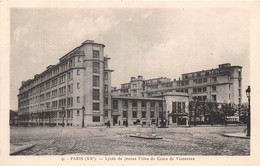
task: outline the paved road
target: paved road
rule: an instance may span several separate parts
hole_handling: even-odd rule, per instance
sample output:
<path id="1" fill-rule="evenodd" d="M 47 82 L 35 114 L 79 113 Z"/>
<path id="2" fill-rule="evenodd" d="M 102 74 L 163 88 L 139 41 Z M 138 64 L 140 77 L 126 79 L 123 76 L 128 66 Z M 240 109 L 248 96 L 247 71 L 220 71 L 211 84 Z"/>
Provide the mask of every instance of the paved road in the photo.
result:
<path id="1" fill-rule="evenodd" d="M 11 134 L 10 138 L 11 144 L 14 143 L 34 144 L 34 147 L 18 154 L 19 155 L 67 155 L 71 154 L 90 155 L 250 155 L 250 149 L 249 145 L 250 139 L 244 139 L 228 137 L 224 137 L 220 134 L 227 133 L 243 132 L 246 126 L 230 126 L 226 127 L 222 126 L 214 127 L 197 127 L 185 128 L 181 127 L 169 128 L 157 128 L 157 134 L 165 138 L 161 140 L 151 140 L 129 137 L 129 134 L 136 134 L 137 128 L 133 126 L 127 128 L 119 127 L 112 127 L 108 129 L 104 127 L 83 128 L 68 127 L 62 128 L 58 127 L 48 128 L 50 127 L 18 128 L 11 128 Z M 142 128 L 141 130 L 142 134 L 150 134 L 152 128 Z"/>

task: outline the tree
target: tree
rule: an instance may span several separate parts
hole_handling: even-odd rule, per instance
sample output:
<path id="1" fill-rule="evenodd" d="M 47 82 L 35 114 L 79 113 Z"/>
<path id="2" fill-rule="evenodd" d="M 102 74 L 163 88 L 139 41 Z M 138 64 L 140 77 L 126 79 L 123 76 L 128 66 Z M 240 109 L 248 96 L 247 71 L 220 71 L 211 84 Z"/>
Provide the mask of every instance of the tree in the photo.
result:
<path id="1" fill-rule="evenodd" d="M 224 119 L 224 124 L 227 125 L 227 117 L 229 116 L 233 116 L 236 110 L 236 105 L 232 103 L 225 103 L 221 104 L 221 106 L 220 113 L 222 116 L 223 121 Z"/>

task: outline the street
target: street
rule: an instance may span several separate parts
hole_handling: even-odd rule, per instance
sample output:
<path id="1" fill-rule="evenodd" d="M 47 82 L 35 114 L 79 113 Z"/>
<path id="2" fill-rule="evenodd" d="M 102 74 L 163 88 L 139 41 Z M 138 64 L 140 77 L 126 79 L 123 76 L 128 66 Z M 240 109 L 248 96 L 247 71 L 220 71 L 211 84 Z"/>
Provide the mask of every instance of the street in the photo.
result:
<path id="1" fill-rule="evenodd" d="M 183 127 L 163 128 L 156 128 L 157 135 L 158 135 L 164 138 L 160 140 L 152 140 L 129 137 L 129 134 L 135 134 L 138 130 L 136 126 L 130 126 L 126 128 L 122 126 L 111 126 L 111 128 L 106 128 L 104 125 L 99 127 L 89 127 L 85 128 L 69 127 L 34 127 L 26 128 L 22 127 L 18 128 L 11 128 L 10 133 L 10 144 L 34 144 L 34 147 L 16 154 L 19 155 L 100 155 L 228 155 L 250 155 L 250 139 L 244 139 L 232 137 L 225 137 L 220 134 L 227 133 L 233 133 L 245 131 L 246 126 L 202 126 L 187 128 Z M 143 135 L 147 135 L 151 134 L 151 128 L 141 128 L 141 132 Z"/>

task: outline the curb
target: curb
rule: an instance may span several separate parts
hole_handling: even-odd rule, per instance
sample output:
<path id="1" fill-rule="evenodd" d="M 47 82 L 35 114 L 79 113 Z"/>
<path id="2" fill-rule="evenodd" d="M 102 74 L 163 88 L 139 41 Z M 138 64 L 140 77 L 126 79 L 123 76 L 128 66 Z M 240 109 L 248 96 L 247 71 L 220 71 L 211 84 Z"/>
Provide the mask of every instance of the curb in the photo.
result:
<path id="1" fill-rule="evenodd" d="M 24 145 L 12 151 L 10 149 L 10 155 L 14 155 L 18 154 L 18 153 L 31 148 L 35 145 L 31 144 L 26 144 L 28 145 Z M 19 145 L 13 144 L 17 146 Z M 10 146 L 12 146 L 11 144 Z"/>
<path id="2" fill-rule="evenodd" d="M 234 135 L 229 135 L 233 133 L 231 133 L 229 134 L 221 134 L 222 136 L 227 137 L 232 137 L 244 139 L 250 139 L 250 137 L 248 136 L 244 136 Z"/>
<path id="3" fill-rule="evenodd" d="M 130 137 L 140 138 L 145 139 L 149 139 L 153 140 L 158 139 L 164 139 L 161 137 L 155 136 L 157 137 L 148 136 L 134 135 L 130 135 Z"/>

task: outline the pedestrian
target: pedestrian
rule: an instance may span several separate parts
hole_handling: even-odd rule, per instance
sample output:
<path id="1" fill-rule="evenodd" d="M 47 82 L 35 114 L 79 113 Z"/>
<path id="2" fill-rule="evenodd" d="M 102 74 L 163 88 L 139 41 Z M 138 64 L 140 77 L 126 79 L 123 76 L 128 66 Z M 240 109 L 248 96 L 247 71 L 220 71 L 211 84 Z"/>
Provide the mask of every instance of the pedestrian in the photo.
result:
<path id="1" fill-rule="evenodd" d="M 110 128 L 110 119 L 107 123 L 107 128 Z"/>
<path id="2" fill-rule="evenodd" d="M 120 125 L 120 119 L 119 121 L 119 127 Z"/>

